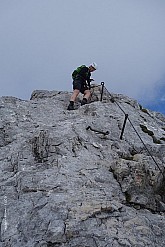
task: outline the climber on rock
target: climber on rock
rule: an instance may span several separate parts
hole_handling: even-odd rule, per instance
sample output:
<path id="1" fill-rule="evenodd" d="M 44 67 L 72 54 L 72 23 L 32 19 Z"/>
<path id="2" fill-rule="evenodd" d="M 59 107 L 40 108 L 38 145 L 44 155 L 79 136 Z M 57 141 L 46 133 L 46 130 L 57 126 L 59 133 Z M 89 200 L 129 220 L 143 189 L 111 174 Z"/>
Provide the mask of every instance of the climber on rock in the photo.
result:
<path id="1" fill-rule="evenodd" d="M 72 74 L 73 82 L 73 91 L 72 95 L 70 99 L 70 102 L 67 109 L 70 110 L 74 110 L 74 103 L 76 99 L 80 92 L 83 94 L 84 94 L 83 101 L 82 99 L 81 105 L 83 105 L 87 104 L 89 98 L 91 94 L 90 91 L 90 82 L 94 80 L 92 79 L 90 79 L 91 73 L 92 72 L 94 72 L 97 68 L 97 64 L 95 63 L 93 63 L 88 66 L 90 67 L 88 67 L 84 65 L 80 66 L 75 70 L 74 70 Z"/>

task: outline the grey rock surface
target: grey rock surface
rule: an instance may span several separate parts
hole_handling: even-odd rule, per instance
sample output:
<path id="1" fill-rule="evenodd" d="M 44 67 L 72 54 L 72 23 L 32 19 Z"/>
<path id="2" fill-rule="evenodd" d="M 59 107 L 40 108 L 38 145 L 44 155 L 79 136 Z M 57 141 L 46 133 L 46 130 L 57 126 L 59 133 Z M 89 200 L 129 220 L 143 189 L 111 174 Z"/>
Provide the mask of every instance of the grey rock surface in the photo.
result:
<path id="1" fill-rule="evenodd" d="M 0 233 L 0 247 L 119 247 L 123 246 L 128 247 L 165 247 L 165 241 L 165 120 L 165 116 L 145 109 L 134 100 L 122 95 L 114 94 L 109 95 L 105 89 L 102 102 L 99 101 L 101 89 L 99 85 L 93 85 L 91 103 L 80 107 L 82 96 L 79 97 L 76 103 L 76 111 L 66 111 L 71 93 L 54 91 L 41 91 L 37 90 L 33 92 L 29 101 L 25 101 L 12 97 L 0 97 L 0 103 Z M 120 136 L 125 116 L 119 106 L 129 115 L 122 140 Z M 107 132 L 110 134 L 102 134 L 98 131 Z"/>

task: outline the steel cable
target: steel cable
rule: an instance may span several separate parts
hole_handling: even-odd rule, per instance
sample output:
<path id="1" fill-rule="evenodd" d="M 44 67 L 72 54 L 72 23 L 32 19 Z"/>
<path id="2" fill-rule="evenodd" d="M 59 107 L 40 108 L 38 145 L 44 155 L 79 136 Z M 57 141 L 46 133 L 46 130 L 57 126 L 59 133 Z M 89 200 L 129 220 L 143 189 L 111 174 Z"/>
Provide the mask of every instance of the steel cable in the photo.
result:
<path id="1" fill-rule="evenodd" d="M 162 174 L 164 178 L 164 175 L 158 164 L 155 159 L 151 153 L 142 139 L 138 132 L 135 128 L 132 122 L 129 117 L 127 118 L 135 132 L 139 138 L 143 145 L 147 151 L 149 155 L 152 159 L 161 173 L 162 173 Z M 115 103 L 120 109 L 124 114 L 125 116 L 128 115 L 122 108 L 119 104 L 114 98 L 112 95 L 105 86 L 103 82 L 102 84 L 101 84 L 104 89 L 105 89 L 111 98 L 111 101 Z M 103 93 L 103 90 L 102 91 Z"/>

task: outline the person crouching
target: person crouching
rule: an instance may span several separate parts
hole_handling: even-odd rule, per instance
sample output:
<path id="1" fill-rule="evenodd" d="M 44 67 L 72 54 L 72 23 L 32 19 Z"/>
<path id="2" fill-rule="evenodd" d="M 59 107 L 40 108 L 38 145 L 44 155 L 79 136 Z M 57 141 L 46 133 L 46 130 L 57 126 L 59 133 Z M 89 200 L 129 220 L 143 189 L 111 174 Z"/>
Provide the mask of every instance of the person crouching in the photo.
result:
<path id="1" fill-rule="evenodd" d="M 68 106 L 67 110 L 74 110 L 74 103 L 76 99 L 80 92 L 83 94 L 84 94 L 83 99 L 81 102 L 81 105 L 83 105 L 87 104 L 89 98 L 91 94 L 90 91 L 90 82 L 94 80 L 89 78 L 91 77 L 91 72 L 94 72 L 97 68 L 97 64 L 95 63 L 93 63 L 88 66 L 90 67 L 88 67 L 84 65 L 80 66 L 75 70 L 74 70 L 72 74 L 73 82 L 73 91 L 72 95 L 70 99 L 70 102 Z"/>

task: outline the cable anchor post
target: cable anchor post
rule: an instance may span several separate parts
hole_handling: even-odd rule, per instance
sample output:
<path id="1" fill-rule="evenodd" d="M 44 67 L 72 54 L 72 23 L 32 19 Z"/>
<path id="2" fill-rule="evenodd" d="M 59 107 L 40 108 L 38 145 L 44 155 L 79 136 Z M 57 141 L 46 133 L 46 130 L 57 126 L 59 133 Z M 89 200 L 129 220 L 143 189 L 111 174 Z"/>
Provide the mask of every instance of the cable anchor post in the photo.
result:
<path id="1" fill-rule="evenodd" d="M 102 85 L 101 92 L 101 96 L 100 100 L 101 102 L 103 98 L 104 86 L 104 82 L 101 82 L 101 87 Z"/>
<path id="2" fill-rule="evenodd" d="M 120 137 L 121 141 L 124 133 L 124 131 L 126 124 L 126 122 L 128 118 L 128 114 L 125 114 L 125 117 L 122 129 Z"/>
<path id="3" fill-rule="evenodd" d="M 89 126 L 85 129 L 87 130 L 91 129 L 89 130 L 96 132 L 100 134 L 103 134 L 104 136 L 109 134 L 109 131 L 106 131 L 106 132 L 94 129 L 90 126 Z"/>

